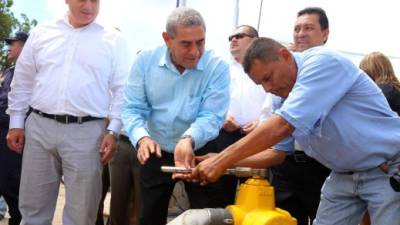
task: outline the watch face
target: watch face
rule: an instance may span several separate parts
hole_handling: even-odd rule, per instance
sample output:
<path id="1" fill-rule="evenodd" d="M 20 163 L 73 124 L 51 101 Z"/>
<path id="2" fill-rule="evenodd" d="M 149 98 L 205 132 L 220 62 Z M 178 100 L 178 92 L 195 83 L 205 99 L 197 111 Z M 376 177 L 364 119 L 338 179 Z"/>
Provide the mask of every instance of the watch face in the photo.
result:
<path id="1" fill-rule="evenodd" d="M 191 135 L 183 135 L 183 137 L 182 135 L 180 139 L 184 139 L 189 138 L 191 141 L 192 148 L 196 147 L 195 146 L 194 140 Z"/>

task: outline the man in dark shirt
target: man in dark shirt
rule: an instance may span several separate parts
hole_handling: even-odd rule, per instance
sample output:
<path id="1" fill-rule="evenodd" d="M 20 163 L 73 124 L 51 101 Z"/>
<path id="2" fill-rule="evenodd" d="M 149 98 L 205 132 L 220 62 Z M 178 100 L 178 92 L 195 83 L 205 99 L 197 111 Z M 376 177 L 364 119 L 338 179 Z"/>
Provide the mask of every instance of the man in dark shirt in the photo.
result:
<path id="1" fill-rule="evenodd" d="M 16 225 L 20 223 L 21 219 L 21 215 L 18 208 L 18 198 L 20 179 L 22 156 L 11 150 L 7 147 L 6 137 L 9 127 L 9 117 L 6 113 L 8 102 L 8 93 L 10 90 L 10 86 L 14 73 L 14 66 L 6 69 L 0 76 L 0 193 L 4 198 L 9 208 L 9 213 L 11 217 L 9 221 L 9 225 Z M 8 51 L 8 59 L 13 66 L 17 60 L 28 37 L 27 33 L 21 32 L 17 32 L 15 37 L 5 39 L 5 41 L 10 47 Z"/>

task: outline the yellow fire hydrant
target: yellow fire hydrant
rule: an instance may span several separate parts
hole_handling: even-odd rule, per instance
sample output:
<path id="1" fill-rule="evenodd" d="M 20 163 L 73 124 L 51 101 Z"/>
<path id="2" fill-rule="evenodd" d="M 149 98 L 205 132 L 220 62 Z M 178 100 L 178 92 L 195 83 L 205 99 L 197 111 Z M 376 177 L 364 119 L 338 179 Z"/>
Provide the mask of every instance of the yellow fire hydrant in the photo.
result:
<path id="1" fill-rule="evenodd" d="M 229 168 L 225 172 L 226 175 L 233 175 L 239 177 L 252 177 L 243 184 L 241 184 L 238 192 L 235 205 L 226 206 L 226 209 L 218 208 L 194 209 L 188 210 L 167 224 L 170 225 L 254 225 L 297 225 L 297 220 L 294 218 L 286 211 L 275 207 L 275 197 L 273 188 L 265 178 L 267 175 L 267 169 L 256 169 L 244 167 Z M 190 173 L 191 169 L 179 167 L 172 167 L 164 166 L 160 169 L 165 172 Z"/>
<path id="2" fill-rule="evenodd" d="M 275 201 L 274 190 L 267 180 L 263 178 L 255 176 L 255 177 L 248 179 L 245 183 L 241 185 L 236 200 L 236 204 L 228 206 L 227 208 L 232 214 L 234 225 L 296 225 L 298 221 L 294 218 L 286 211 L 275 207 Z"/>

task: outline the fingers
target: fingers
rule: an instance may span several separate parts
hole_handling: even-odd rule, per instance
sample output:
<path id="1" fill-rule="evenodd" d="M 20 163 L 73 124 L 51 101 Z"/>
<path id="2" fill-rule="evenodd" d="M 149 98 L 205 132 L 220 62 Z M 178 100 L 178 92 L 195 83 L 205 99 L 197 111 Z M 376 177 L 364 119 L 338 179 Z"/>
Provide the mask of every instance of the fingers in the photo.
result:
<path id="1" fill-rule="evenodd" d="M 204 186 L 210 183 L 202 165 L 198 165 L 197 167 L 193 169 L 192 174 L 192 181 L 195 182 L 200 182 L 198 183 L 202 186 Z"/>
<path id="2" fill-rule="evenodd" d="M 102 154 L 101 161 L 103 165 L 104 165 L 108 163 L 111 159 L 113 155 L 113 151 L 111 150 L 107 147 L 106 146 L 103 150 L 101 156 Z"/>
<path id="3" fill-rule="evenodd" d="M 156 147 L 156 156 L 159 158 L 163 157 L 162 156 L 161 152 L 161 148 L 160 145 L 156 144 L 155 149 Z"/>
<path id="4" fill-rule="evenodd" d="M 17 128 L 13 128 L 11 129 L 10 129 L 7 135 L 7 144 L 11 150 L 15 151 L 16 153 L 21 154 L 24 146 L 25 137 L 24 134 L 24 129 Z"/>
<path id="5" fill-rule="evenodd" d="M 150 156 L 150 154 L 155 154 L 159 159 L 162 156 L 161 149 L 160 145 L 153 140 L 149 137 L 145 137 L 141 139 L 139 143 L 139 148 L 137 153 L 137 157 L 139 161 L 143 166 Z"/>
<path id="6" fill-rule="evenodd" d="M 193 154 L 189 154 L 186 158 L 185 156 L 184 163 L 186 168 L 191 168 L 195 167 L 195 159 Z"/>
<path id="7" fill-rule="evenodd" d="M 231 118 L 227 118 L 224 122 L 223 127 L 225 131 L 232 132 L 240 128 L 240 127 L 234 119 L 233 117 L 229 117 Z"/>
<path id="8" fill-rule="evenodd" d="M 195 161 L 198 163 L 203 161 L 209 157 L 207 156 L 208 154 L 200 156 L 195 156 Z"/>
<path id="9" fill-rule="evenodd" d="M 180 140 L 175 148 L 174 155 L 175 166 L 182 166 L 186 168 L 193 168 L 195 165 L 195 159 L 192 147 L 189 139 L 184 139 Z M 183 179 L 189 181 L 191 181 L 192 177 L 191 173 L 187 174 L 179 173 L 174 173 L 172 176 L 173 179 Z"/>
<path id="10" fill-rule="evenodd" d="M 103 137 L 103 140 L 100 147 L 101 161 L 103 164 L 107 164 L 111 159 L 116 149 L 116 139 L 113 135 L 107 134 Z"/>
<path id="11" fill-rule="evenodd" d="M 195 156 L 195 160 L 198 164 L 199 163 L 207 159 L 217 155 L 217 153 L 207 153 L 207 154 L 199 156 Z"/>
<path id="12" fill-rule="evenodd" d="M 138 151 L 137 154 L 138 159 L 141 164 L 144 165 L 147 160 L 149 157 L 150 153 L 150 149 L 147 149 L 149 148 L 143 146 L 143 147 L 141 146 Z"/>
<path id="13" fill-rule="evenodd" d="M 247 134 L 254 130 L 258 125 L 258 121 L 254 121 L 252 122 L 251 122 L 247 124 L 241 128 L 242 133 Z"/>

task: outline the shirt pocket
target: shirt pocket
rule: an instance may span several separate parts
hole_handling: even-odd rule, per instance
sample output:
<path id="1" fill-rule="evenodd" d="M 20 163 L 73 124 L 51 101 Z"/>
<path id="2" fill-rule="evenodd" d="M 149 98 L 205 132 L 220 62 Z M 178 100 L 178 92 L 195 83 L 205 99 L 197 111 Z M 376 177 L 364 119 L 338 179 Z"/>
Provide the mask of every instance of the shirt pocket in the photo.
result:
<path id="1" fill-rule="evenodd" d="M 186 122 L 193 122 L 197 117 L 199 112 L 201 101 L 201 97 L 193 96 L 191 96 L 184 101 L 184 105 L 182 107 L 182 112 L 179 113 L 181 117 L 182 120 Z"/>

